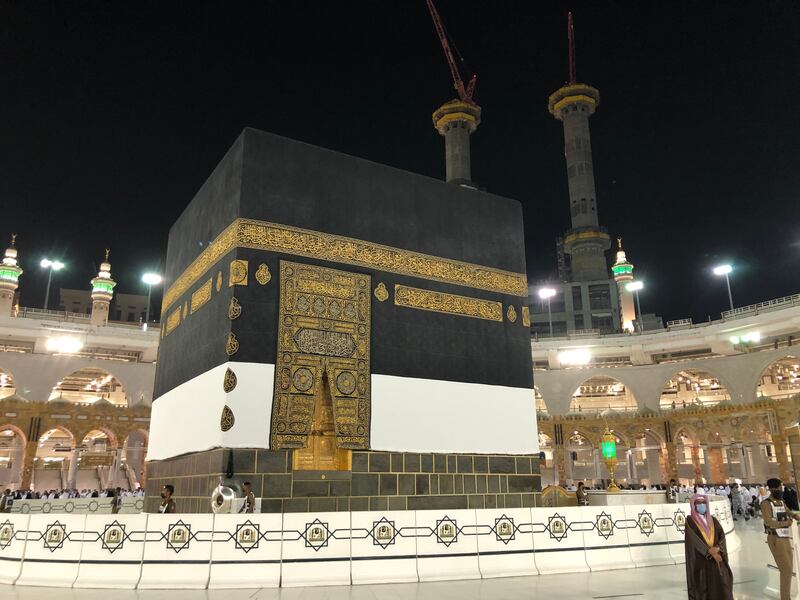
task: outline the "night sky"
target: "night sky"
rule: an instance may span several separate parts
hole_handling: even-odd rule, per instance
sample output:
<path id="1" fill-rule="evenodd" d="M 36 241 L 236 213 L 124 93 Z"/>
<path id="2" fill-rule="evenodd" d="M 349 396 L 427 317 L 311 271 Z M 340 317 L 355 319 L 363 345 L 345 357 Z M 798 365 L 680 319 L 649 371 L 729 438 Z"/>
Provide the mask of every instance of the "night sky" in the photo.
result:
<path id="1" fill-rule="evenodd" d="M 16 231 L 22 264 L 22 305 L 42 306 L 46 276 L 37 264 L 43 256 L 64 259 L 69 268 L 54 279 L 54 301 L 58 286 L 87 288 L 108 245 L 119 292 L 145 293 L 141 272 L 162 269 L 169 228 L 245 125 L 438 178 L 444 176 L 444 143 L 431 125 L 430 113 L 455 93 L 425 2 L 290 1 L 249 3 L 9 2 L 0 3 L 0 202 L 3 239 Z M 712 266 L 726 260 L 735 265 L 732 283 L 735 304 L 742 305 L 800 292 L 800 116 L 800 5 L 796 2 L 493 2 L 438 0 L 437 7 L 464 60 L 464 74 L 478 72 L 477 100 L 483 110 L 481 126 L 472 138 L 473 178 L 489 191 L 517 199 L 524 205 L 529 278 L 537 284 L 555 276 L 554 238 L 570 226 L 561 124 L 547 114 L 547 96 L 567 80 L 566 11 L 575 11 L 578 80 L 599 88 L 602 102 L 591 122 L 600 222 L 621 237 L 645 287 L 641 297 L 643 311 L 656 311 L 667 319 L 716 317 L 728 304 L 724 283 L 709 273 Z"/>

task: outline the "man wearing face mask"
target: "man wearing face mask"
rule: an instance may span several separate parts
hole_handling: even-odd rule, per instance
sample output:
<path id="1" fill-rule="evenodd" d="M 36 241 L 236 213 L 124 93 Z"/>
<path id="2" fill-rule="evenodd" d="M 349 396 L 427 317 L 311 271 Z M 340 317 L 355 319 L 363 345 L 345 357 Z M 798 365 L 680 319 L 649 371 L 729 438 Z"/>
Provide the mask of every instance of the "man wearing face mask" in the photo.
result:
<path id="1" fill-rule="evenodd" d="M 172 496 L 174 492 L 174 486 L 170 484 L 165 484 L 162 489 L 161 494 L 162 501 L 159 507 L 159 512 L 163 514 L 176 513 L 176 503 Z"/>
<path id="2" fill-rule="evenodd" d="M 786 507 L 783 496 L 784 492 L 781 480 L 777 478 L 771 478 L 766 482 L 771 496 L 762 502 L 761 508 L 764 525 L 768 537 L 767 542 L 780 573 L 780 600 L 790 600 L 791 580 L 793 572 L 793 557 L 791 543 L 791 527 L 793 519 L 800 520 L 800 515 L 794 513 Z"/>

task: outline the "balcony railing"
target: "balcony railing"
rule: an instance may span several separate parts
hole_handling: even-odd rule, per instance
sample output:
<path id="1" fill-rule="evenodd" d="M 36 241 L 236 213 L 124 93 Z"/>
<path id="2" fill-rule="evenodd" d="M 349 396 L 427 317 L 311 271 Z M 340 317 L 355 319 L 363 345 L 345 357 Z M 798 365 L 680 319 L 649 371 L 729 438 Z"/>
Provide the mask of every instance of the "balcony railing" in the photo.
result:
<path id="1" fill-rule="evenodd" d="M 796 305 L 800 305 L 800 294 L 788 296 L 763 302 L 733 309 L 721 312 L 722 320 L 728 320 L 756 315 L 762 312 L 767 312 L 781 309 Z"/>

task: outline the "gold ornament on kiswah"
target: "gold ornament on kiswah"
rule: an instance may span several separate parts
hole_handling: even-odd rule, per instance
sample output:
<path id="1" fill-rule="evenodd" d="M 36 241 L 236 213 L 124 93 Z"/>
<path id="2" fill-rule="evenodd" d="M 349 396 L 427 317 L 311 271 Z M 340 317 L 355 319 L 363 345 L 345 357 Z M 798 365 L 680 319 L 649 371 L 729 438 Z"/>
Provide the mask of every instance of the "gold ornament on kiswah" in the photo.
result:
<path id="1" fill-rule="evenodd" d="M 248 260 L 236 259 L 230 262 L 228 286 L 232 287 L 236 285 L 247 286 L 248 284 Z"/>
<path id="2" fill-rule="evenodd" d="M 227 367 L 224 377 L 223 386 L 224 392 L 228 393 L 234 390 L 237 384 L 238 380 L 236 375 L 234 371 Z"/>
<path id="3" fill-rule="evenodd" d="M 220 292 L 222 285 L 223 280 L 222 271 L 218 271 L 216 281 L 216 292 Z"/>
<path id="4" fill-rule="evenodd" d="M 169 335 L 173 331 L 180 325 L 181 321 L 181 308 L 179 307 L 172 311 L 166 319 L 165 335 Z"/>
<path id="5" fill-rule="evenodd" d="M 267 284 L 271 279 L 271 274 L 267 265 L 263 263 L 258 266 L 258 267 L 255 273 L 255 277 L 257 282 L 262 286 Z"/>
<path id="6" fill-rule="evenodd" d="M 530 315 L 530 311 L 528 306 L 523 306 L 521 309 L 522 318 L 521 319 L 523 326 L 527 327 L 531 327 Z"/>
<path id="7" fill-rule="evenodd" d="M 235 297 L 232 297 L 229 303 L 228 312 L 228 316 L 230 320 L 234 320 L 240 316 L 242 312 L 242 308 L 238 301 Z"/>
<path id="8" fill-rule="evenodd" d="M 460 316 L 484 319 L 499 322 L 503 321 L 502 303 L 498 302 L 434 291 L 427 290 L 396 284 L 395 286 L 394 301 L 395 305 L 407 308 L 419 309 Z"/>
<path id="9" fill-rule="evenodd" d="M 389 293 L 384 283 L 382 282 L 377 285 L 374 291 L 375 298 L 382 302 L 387 300 L 389 296 Z"/>
<path id="10" fill-rule="evenodd" d="M 370 426 L 370 371 L 371 283 L 369 275 L 280 260 L 279 274 L 280 282 L 276 371 L 271 423 L 271 448 L 301 448 L 308 446 L 316 413 L 329 402 L 331 406 L 336 447 L 340 449 L 368 449 Z"/>
<path id="11" fill-rule="evenodd" d="M 229 332 L 226 344 L 226 353 L 229 357 L 233 355 L 239 350 L 239 343 L 236 336 L 233 332 Z"/>
<path id="12" fill-rule="evenodd" d="M 235 422 L 235 418 L 232 409 L 228 406 L 226 404 L 223 408 L 220 421 L 220 427 L 223 432 L 227 432 L 234 426 Z"/>
<path id="13" fill-rule="evenodd" d="M 516 321 L 517 317 L 517 313 L 515 308 L 513 305 L 509 305 L 507 309 L 506 315 L 508 319 L 512 323 Z"/>
<path id="14" fill-rule="evenodd" d="M 213 279 L 209 278 L 206 282 L 191 295 L 190 312 L 192 315 L 206 303 L 210 300 L 212 291 L 212 285 Z"/>
<path id="15" fill-rule="evenodd" d="M 188 314 L 188 302 L 184 302 L 182 314 L 183 320 L 184 320 L 187 318 Z"/>
<path id="16" fill-rule="evenodd" d="M 166 291 L 162 308 L 163 313 L 214 265 L 228 253 L 238 248 L 247 248 L 311 258 L 430 280 L 498 293 L 526 297 L 528 292 L 526 275 L 503 270 L 425 254 L 352 238 L 261 221 L 239 218 L 227 227 L 190 265 Z"/>

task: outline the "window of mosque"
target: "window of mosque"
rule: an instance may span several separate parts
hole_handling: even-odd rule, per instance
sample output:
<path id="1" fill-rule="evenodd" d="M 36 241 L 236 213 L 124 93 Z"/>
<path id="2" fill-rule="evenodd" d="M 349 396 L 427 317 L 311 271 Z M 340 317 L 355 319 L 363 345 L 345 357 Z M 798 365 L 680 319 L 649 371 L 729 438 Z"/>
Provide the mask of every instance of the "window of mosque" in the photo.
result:
<path id="1" fill-rule="evenodd" d="M 674 410 L 707 406 L 712 406 L 724 401 L 730 401 L 730 395 L 728 391 L 718 378 L 710 373 L 701 370 L 687 369 L 675 373 L 666 383 L 662 391 L 660 402 L 660 409 Z"/>
<path id="2" fill-rule="evenodd" d="M 588 288 L 590 309 L 606 309 L 611 308 L 611 294 L 609 285 L 605 284 L 598 285 L 590 285 Z"/>
<path id="3" fill-rule="evenodd" d="M 127 397 L 120 382 L 111 374 L 104 370 L 92 367 L 88 367 L 74 372 L 64 378 L 55 385 L 50 394 L 49 401 L 61 401 L 82 404 L 94 404 L 98 402 L 106 402 L 118 406 L 128 406 Z"/>
<path id="4" fill-rule="evenodd" d="M 624 384 L 615 379 L 605 376 L 595 376 L 582 383 L 574 393 L 570 406 L 570 413 L 597 413 L 607 410 L 626 412 L 636 411 L 638 407 L 634 397 Z"/>
<path id="5" fill-rule="evenodd" d="M 573 310 L 583 310 L 583 304 L 582 291 L 580 286 L 572 286 L 572 296 Z"/>
<path id="6" fill-rule="evenodd" d="M 770 364 L 761 375 L 757 390 L 757 396 L 759 399 L 764 398 L 786 398 L 794 395 L 800 393 L 800 358 L 793 357 L 789 356 L 778 360 Z"/>

